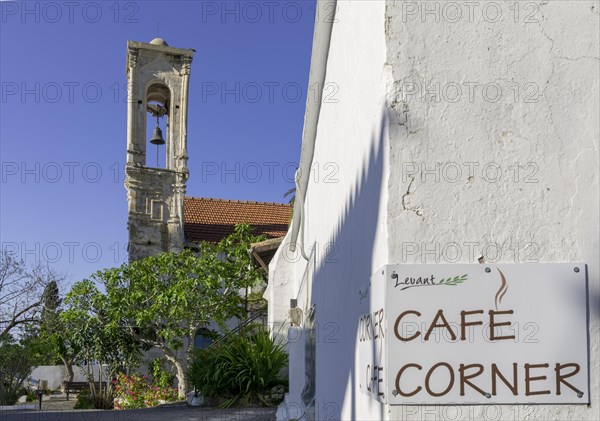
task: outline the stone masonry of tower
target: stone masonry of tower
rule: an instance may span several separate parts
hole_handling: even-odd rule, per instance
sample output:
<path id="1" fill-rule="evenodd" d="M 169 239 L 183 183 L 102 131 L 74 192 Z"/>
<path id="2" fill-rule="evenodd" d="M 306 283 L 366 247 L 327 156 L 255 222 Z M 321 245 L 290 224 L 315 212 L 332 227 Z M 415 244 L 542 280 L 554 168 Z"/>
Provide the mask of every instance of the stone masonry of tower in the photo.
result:
<path id="1" fill-rule="evenodd" d="M 129 260 L 133 261 L 167 251 L 178 252 L 182 250 L 184 242 L 183 215 L 184 196 L 189 175 L 187 164 L 187 131 L 188 89 L 193 50 L 170 47 L 164 40 L 157 38 L 148 43 L 129 41 L 127 49 L 128 110 L 127 151 L 125 187 L 127 191 L 128 207 L 128 244 Z M 147 148 L 149 135 L 146 131 L 146 119 L 151 117 L 148 105 L 161 106 L 168 123 L 165 134 L 166 161 L 165 168 L 155 168 L 148 166 Z"/>

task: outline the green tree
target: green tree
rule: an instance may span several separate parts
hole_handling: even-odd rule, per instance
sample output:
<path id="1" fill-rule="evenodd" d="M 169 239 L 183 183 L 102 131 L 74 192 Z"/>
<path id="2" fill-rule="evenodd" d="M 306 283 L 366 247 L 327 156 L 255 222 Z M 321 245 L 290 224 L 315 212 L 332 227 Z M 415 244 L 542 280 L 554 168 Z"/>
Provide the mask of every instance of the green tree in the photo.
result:
<path id="1" fill-rule="evenodd" d="M 40 317 L 39 322 L 31 323 L 25 327 L 22 341 L 30 349 L 36 365 L 53 365 L 60 361 L 56 351 L 54 335 L 58 332 L 60 324 L 58 309 L 60 302 L 58 283 L 52 279 L 46 286 L 42 294 L 40 308 Z"/>
<path id="2" fill-rule="evenodd" d="M 64 366 L 65 372 L 64 380 L 68 382 L 72 382 L 74 377 L 73 366 L 76 362 L 81 351 L 79 344 L 71 339 L 70 333 L 63 324 L 61 331 L 53 334 L 52 339 L 52 345 L 55 349 L 57 354 Z"/>
<path id="3" fill-rule="evenodd" d="M 72 340 L 71 331 L 67 327 L 61 317 L 62 310 L 58 284 L 55 282 L 50 282 L 46 288 L 43 295 L 43 306 L 40 324 L 40 339 L 45 345 L 47 356 L 48 364 L 55 364 L 60 361 L 64 366 L 65 370 L 64 380 L 68 382 L 72 382 L 74 377 L 73 366 L 75 363 L 80 349 L 76 342 Z"/>
<path id="4" fill-rule="evenodd" d="M 77 351 L 77 361 L 86 368 L 91 387 L 91 394 L 97 408 L 111 408 L 113 401 L 112 381 L 117 372 L 139 364 L 140 354 L 139 343 L 111 318 L 111 310 L 107 296 L 99 291 L 92 281 L 86 280 L 74 284 L 71 290 L 65 297 L 65 310 L 61 315 L 61 320 L 69 334 L 69 346 Z M 95 378 L 95 371 L 99 372 L 99 377 Z M 102 382 L 106 382 L 106 387 L 102 387 Z M 98 366 L 94 371 L 94 364 Z"/>
<path id="5" fill-rule="evenodd" d="M 50 267 L 39 264 L 30 267 L 14 253 L 4 249 L 0 254 L 0 401 L 7 402 L 14 400 L 16 393 L 33 365 L 46 363 L 51 357 L 50 346 L 46 336 L 40 338 L 40 332 L 54 323 L 55 316 L 53 312 L 58 305 L 58 286 L 64 277 L 54 272 Z"/>
<path id="6" fill-rule="evenodd" d="M 40 331 L 52 333 L 56 330 L 59 324 L 59 317 L 58 310 L 61 303 L 58 284 L 55 280 L 51 280 L 46 286 L 42 295 L 40 326 Z"/>
<path id="7" fill-rule="evenodd" d="M 218 250 L 219 254 L 222 258 L 221 267 L 221 274 L 222 278 L 227 279 L 234 284 L 244 289 L 244 304 L 237 316 L 242 319 L 248 317 L 248 305 L 251 287 L 255 287 L 264 282 L 264 276 L 251 259 L 251 244 L 265 240 L 265 236 L 253 236 L 251 226 L 247 224 L 237 224 L 232 234 L 224 238 L 218 245 Z"/>
<path id="8" fill-rule="evenodd" d="M 159 349 L 175 368 L 179 387 L 179 396 L 184 397 L 187 391 L 185 374 L 194 349 L 194 340 L 198 330 L 212 322 L 224 325 L 225 321 L 233 317 L 243 318 L 246 314 L 244 297 L 240 292 L 262 280 L 262 274 L 251 263 L 249 252 L 250 243 L 262 239 L 252 236 L 250 227 L 246 225 L 237 226 L 234 233 L 216 246 L 205 243 L 201 244 L 198 251 L 185 250 L 180 253 L 163 253 L 97 273 L 93 278 L 104 286 L 111 320 L 115 326 L 122 326 L 134 338 L 141 343 Z"/>
<path id="9" fill-rule="evenodd" d="M 71 338 L 71 333 L 61 318 L 62 309 L 58 283 L 52 279 L 47 285 L 42 295 L 41 312 L 39 324 L 31 324 L 26 330 L 26 334 L 22 341 L 31 350 L 32 356 L 37 365 L 48 365 L 63 364 L 65 371 L 64 380 L 69 382 L 73 381 L 74 375 L 73 369 L 79 350 L 78 346 Z"/>
<path id="10" fill-rule="evenodd" d="M 31 371 L 33 364 L 33 360 L 29 348 L 20 344 L 15 343 L 13 339 L 6 335 L 0 337 L 0 405 L 12 405 L 18 400 L 23 382 L 27 377 Z"/>

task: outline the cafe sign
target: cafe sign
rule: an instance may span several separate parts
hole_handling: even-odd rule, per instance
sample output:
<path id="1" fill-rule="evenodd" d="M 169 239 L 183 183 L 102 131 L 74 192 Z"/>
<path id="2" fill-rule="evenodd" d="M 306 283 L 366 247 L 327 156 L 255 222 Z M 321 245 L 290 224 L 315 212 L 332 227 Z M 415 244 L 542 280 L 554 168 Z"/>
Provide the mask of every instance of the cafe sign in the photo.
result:
<path id="1" fill-rule="evenodd" d="M 361 316 L 358 321 L 359 371 L 358 379 L 361 390 L 379 401 L 394 405 L 415 404 L 588 404 L 590 400 L 588 352 L 587 267 L 582 263 L 537 264 L 485 264 L 387 265 L 375 273 L 360 294 Z"/>

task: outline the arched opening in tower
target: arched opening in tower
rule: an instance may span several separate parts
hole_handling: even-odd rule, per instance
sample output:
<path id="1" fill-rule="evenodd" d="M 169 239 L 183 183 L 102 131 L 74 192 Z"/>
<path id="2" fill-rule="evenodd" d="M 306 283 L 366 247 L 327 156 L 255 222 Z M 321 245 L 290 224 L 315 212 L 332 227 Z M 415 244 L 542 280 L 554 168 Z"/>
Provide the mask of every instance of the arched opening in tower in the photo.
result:
<path id="1" fill-rule="evenodd" d="M 146 152 L 146 166 L 156 168 L 170 168 L 169 161 L 170 153 L 172 146 L 169 120 L 170 112 L 170 91 L 168 87 L 160 83 L 154 83 L 149 86 L 146 95 L 146 122 L 145 126 Z"/>

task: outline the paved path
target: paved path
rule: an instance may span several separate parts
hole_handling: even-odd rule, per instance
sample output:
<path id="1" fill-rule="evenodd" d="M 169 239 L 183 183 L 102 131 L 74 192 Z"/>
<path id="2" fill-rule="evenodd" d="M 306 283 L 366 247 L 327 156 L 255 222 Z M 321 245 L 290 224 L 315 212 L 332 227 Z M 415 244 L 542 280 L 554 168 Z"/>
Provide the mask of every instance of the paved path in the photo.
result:
<path id="1" fill-rule="evenodd" d="M 109 411 L 80 410 L 54 411 L 47 410 L 39 411 L 29 411 L 6 413 L 0 412 L 0 421 L 230 421 L 268 421 L 275 420 L 275 408 L 239 408 L 227 409 L 205 408 L 192 408 L 185 405 L 134 410 Z"/>

